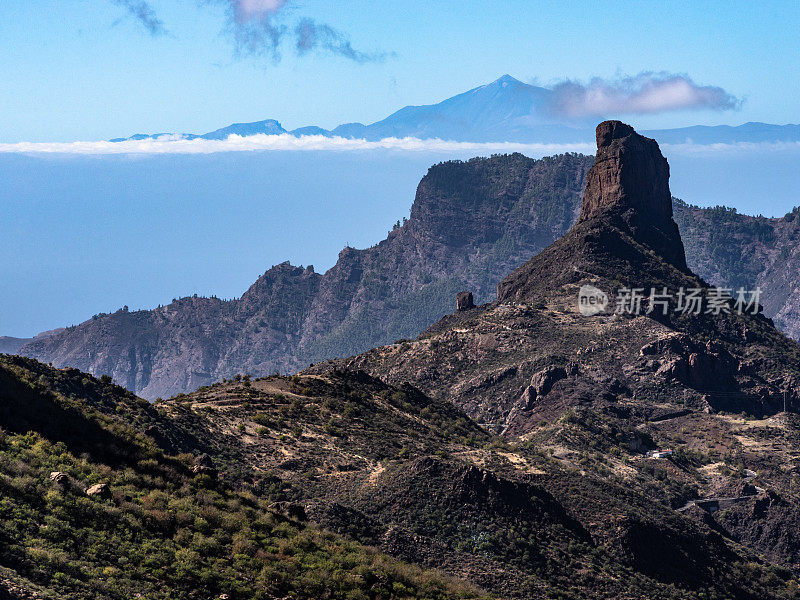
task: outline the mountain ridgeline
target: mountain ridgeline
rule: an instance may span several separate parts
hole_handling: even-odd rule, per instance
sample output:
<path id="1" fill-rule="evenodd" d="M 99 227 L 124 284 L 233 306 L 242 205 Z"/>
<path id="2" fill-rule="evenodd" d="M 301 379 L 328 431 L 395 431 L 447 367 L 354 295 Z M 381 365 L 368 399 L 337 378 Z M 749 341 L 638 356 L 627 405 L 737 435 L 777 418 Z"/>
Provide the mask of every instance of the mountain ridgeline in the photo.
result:
<path id="1" fill-rule="evenodd" d="M 335 266 L 323 275 L 285 262 L 270 269 L 237 300 L 185 297 L 157 310 L 105 314 L 44 339 L 39 338 L 9 349 L 60 366 L 72 366 L 96 375 L 109 374 L 123 386 L 148 399 L 183 393 L 239 372 L 261 375 L 277 372 L 293 372 L 324 359 L 355 354 L 398 339 L 412 338 L 452 309 L 456 292 L 471 289 L 478 303 L 494 300 L 497 283 L 509 272 L 565 233 L 579 216 L 580 199 L 593 158 L 569 153 L 537 160 L 515 154 L 448 162 L 433 166 L 419 184 L 409 220 L 374 247 L 363 250 L 344 248 Z M 796 210 L 781 218 L 751 217 L 723 207 L 700 209 L 673 198 L 674 216 L 684 240 L 689 267 L 709 283 L 735 288 L 761 286 L 764 310 L 788 336 L 800 337 L 800 215 Z"/>
<path id="2" fill-rule="evenodd" d="M 277 135 L 285 134 L 299 137 L 313 135 L 375 141 L 380 139 L 412 137 L 422 139 L 439 139 L 470 142 L 583 143 L 593 138 L 593 123 L 585 118 L 576 118 L 558 109 L 558 94 L 552 89 L 524 83 L 506 74 L 493 81 L 433 104 L 403 107 L 381 120 L 368 125 L 356 122 L 342 124 L 331 130 L 312 125 L 288 131 L 275 119 L 233 124 L 204 134 L 178 133 L 143 134 L 109 140 L 113 142 L 138 141 L 156 138 L 190 140 L 225 140 L 228 136 Z M 800 138 L 800 125 L 779 125 L 752 122 L 737 126 L 695 126 L 644 132 L 661 143 L 678 144 L 690 143 L 701 144 L 751 142 L 797 142 Z"/>
<path id="3" fill-rule="evenodd" d="M 409 220 L 374 247 L 363 250 L 344 248 L 335 266 L 323 275 L 285 262 L 270 269 L 236 301 L 186 297 L 156 310 L 115 313 L 97 317 L 46 340 L 37 340 L 22 347 L 21 353 L 60 366 L 69 365 L 94 374 L 109 374 L 122 385 L 148 399 L 171 396 L 244 371 L 255 375 L 296 371 L 322 359 L 353 354 L 395 339 L 413 337 L 452 309 L 456 293 L 464 289 L 472 290 L 478 303 L 493 299 L 498 280 L 550 243 L 574 222 L 591 158 L 570 154 L 535 160 L 516 154 L 434 165 L 419 184 Z"/>

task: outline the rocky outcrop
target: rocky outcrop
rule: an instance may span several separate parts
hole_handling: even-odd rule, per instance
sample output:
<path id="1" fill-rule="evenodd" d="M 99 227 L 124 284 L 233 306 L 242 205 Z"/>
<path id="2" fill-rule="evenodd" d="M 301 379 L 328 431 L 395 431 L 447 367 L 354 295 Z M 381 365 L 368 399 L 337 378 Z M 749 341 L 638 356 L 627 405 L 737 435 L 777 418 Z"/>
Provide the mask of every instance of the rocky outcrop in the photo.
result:
<path id="1" fill-rule="evenodd" d="M 677 227 L 672 218 L 671 198 L 668 184 L 669 167 L 656 142 L 638 134 L 629 126 L 617 121 L 606 121 L 597 126 L 597 155 L 588 176 L 579 220 L 567 233 L 542 252 L 504 278 L 497 286 L 497 300 L 504 303 L 536 303 L 553 289 L 585 280 L 587 274 L 592 274 L 597 282 L 604 280 L 610 284 L 622 282 L 646 289 L 677 281 L 675 268 L 684 276 L 692 276 L 686 265 L 683 245 Z M 679 285 L 699 285 L 696 281 L 686 278 Z M 599 292 L 616 293 L 610 288 Z"/>
<path id="2" fill-rule="evenodd" d="M 192 467 L 192 472 L 196 475 L 206 475 L 213 478 L 217 478 L 218 471 L 212 458 L 207 454 L 201 454 L 194 459 L 194 464 Z"/>
<path id="3" fill-rule="evenodd" d="M 656 141 L 636 133 L 633 128 L 619 121 L 606 121 L 599 124 L 596 129 L 597 151 L 595 162 L 588 175 L 579 222 L 611 214 L 620 217 L 631 229 L 636 240 L 645 243 L 670 263 L 683 270 L 687 269 L 683 246 L 677 226 L 672 217 L 672 201 L 669 185 L 669 166 Z"/>
<path id="4" fill-rule="evenodd" d="M 475 307 L 473 296 L 471 292 L 458 292 L 456 299 L 456 307 L 457 311 L 463 311 L 471 309 Z"/>
<path id="5" fill-rule="evenodd" d="M 695 390 L 708 392 L 714 394 L 731 394 L 737 390 L 736 376 L 744 372 L 740 362 L 721 344 L 711 341 L 703 343 L 683 333 L 673 333 L 654 340 L 641 347 L 640 352 L 641 357 L 658 357 L 653 364 L 656 368 L 656 375 L 677 381 Z"/>
<path id="6" fill-rule="evenodd" d="M 520 398 L 509 412 L 505 421 L 503 433 L 507 433 L 520 417 L 522 413 L 532 410 L 536 404 L 537 401 L 550 392 L 554 384 L 568 376 L 567 370 L 562 366 L 551 365 L 534 374 L 531 379 L 530 384 L 526 386 Z"/>
<path id="7" fill-rule="evenodd" d="M 61 488 L 66 488 L 69 484 L 69 477 L 64 473 L 59 471 L 55 471 L 50 473 L 49 478 L 53 483 L 55 485 Z"/>
<path id="8" fill-rule="evenodd" d="M 104 483 L 99 483 L 89 487 L 86 491 L 86 496 L 94 496 L 103 498 L 110 496 L 110 490 L 108 484 Z"/>

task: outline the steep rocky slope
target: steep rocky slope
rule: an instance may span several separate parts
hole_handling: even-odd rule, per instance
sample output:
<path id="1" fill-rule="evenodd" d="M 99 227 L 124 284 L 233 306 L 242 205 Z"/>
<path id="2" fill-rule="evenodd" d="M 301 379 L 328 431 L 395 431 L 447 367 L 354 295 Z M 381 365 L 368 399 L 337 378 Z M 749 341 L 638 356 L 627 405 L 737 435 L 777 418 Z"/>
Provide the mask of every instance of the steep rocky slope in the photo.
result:
<path id="1" fill-rule="evenodd" d="M 760 286 L 763 290 L 762 299 L 765 313 L 774 319 L 778 328 L 795 339 L 800 338 L 800 219 L 800 209 L 796 208 L 781 218 L 742 215 L 727 207 L 699 208 L 675 201 L 676 220 L 681 230 L 693 270 L 711 283 L 732 288 Z"/>

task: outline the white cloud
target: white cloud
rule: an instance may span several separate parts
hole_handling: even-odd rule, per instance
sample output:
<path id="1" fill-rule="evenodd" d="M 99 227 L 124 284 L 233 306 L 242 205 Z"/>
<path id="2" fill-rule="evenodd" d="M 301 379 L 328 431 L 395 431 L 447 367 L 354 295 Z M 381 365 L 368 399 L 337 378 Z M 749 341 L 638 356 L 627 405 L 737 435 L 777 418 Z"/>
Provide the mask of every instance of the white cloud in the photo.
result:
<path id="1" fill-rule="evenodd" d="M 638 75 L 611 81 L 595 77 L 587 84 L 574 81 L 566 81 L 554 86 L 550 107 L 552 112 L 574 118 L 620 115 L 625 114 L 652 114 L 670 111 L 691 109 L 736 110 L 742 101 L 720 87 L 699 85 L 686 75 L 663 73 L 643 72 Z"/>
<path id="2" fill-rule="evenodd" d="M 387 138 L 377 141 L 337 137 L 311 136 L 296 137 L 289 134 L 273 135 L 260 134 L 246 137 L 233 135 L 224 140 L 187 139 L 177 139 L 173 136 L 163 136 L 156 139 L 134 140 L 119 142 L 99 141 L 95 142 L 85 141 L 60 143 L 38 142 L 0 143 L 0 153 L 97 155 L 126 154 L 207 154 L 221 152 L 254 151 L 334 151 L 389 150 L 433 152 L 451 152 L 502 153 L 519 152 L 538 155 L 544 155 L 571 152 L 594 153 L 594 144 L 585 143 L 565 144 L 530 144 L 507 142 L 474 143 L 449 141 L 437 139 L 399 138 Z"/>
<path id="3" fill-rule="evenodd" d="M 731 155 L 744 155 L 759 156 L 766 153 L 800 153 L 800 142 L 748 142 L 726 143 L 698 144 L 690 142 L 679 144 L 659 144 L 662 151 L 667 158 L 671 155 L 702 156 L 726 154 Z"/>
<path id="4" fill-rule="evenodd" d="M 269 15 L 275 14 L 281 10 L 286 4 L 286 0 L 233 0 L 233 4 L 238 14 L 245 18 L 257 18 Z"/>
<path id="5" fill-rule="evenodd" d="M 519 152 L 531 156 L 543 156 L 569 152 L 595 154 L 595 143 L 572 143 L 460 142 L 437 139 L 401 138 L 391 137 L 376 141 L 314 135 L 296 137 L 290 134 L 273 135 L 259 134 L 245 137 L 233 135 L 224 140 L 184 139 L 175 135 L 164 135 L 155 139 L 131 140 L 120 142 L 97 141 L 0 143 L 0 154 L 125 155 L 207 154 L 226 152 L 283 151 L 360 151 L 387 150 L 459 154 L 470 153 L 478 154 Z M 771 152 L 800 153 L 800 142 L 750 142 L 703 144 L 687 142 L 680 144 L 659 144 L 665 156 L 680 155 L 761 154 Z"/>

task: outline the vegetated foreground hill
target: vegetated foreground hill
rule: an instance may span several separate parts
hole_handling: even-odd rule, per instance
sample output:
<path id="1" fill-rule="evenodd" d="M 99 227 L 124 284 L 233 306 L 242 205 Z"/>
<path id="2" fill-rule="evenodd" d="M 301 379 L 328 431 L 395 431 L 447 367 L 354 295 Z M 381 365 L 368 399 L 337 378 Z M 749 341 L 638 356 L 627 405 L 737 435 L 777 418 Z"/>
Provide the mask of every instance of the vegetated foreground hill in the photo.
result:
<path id="1" fill-rule="evenodd" d="M 72 366 L 98 375 L 107 373 L 123 386 L 149 399 L 171 396 L 243 371 L 261 375 L 277 372 L 293 372 L 321 359 L 352 354 L 398 338 L 412 337 L 452 309 L 456 292 L 471 288 L 479 302 L 493 299 L 497 283 L 504 275 L 550 243 L 573 223 L 590 158 L 571 154 L 535 160 L 518 154 L 435 165 L 420 182 L 409 220 L 374 247 L 364 250 L 344 248 L 335 266 L 323 275 L 285 263 L 268 270 L 238 301 L 224 301 L 213 298 L 184 298 L 155 310 L 100 315 L 51 339 L 33 341 L 22 348 L 21 353 L 60 366 Z"/>
<path id="2" fill-rule="evenodd" d="M 208 457 L 174 454 L 174 447 L 196 448 L 199 441 L 175 428 L 154 406 L 119 387 L 73 370 L 59 371 L 29 359 L 0 355 L 0 597 L 11 599 L 186 599 L 371 598 L 490 598 L 474 587 L 410 565 L 278 512 L 281 506 L 220 480 Z M 167 456 L 156 442 L 173 451 Z"/>
<path id="3" fill-rule="evenodd" d="M 796 577 L 780 563 L 790 563 L 798 548 L 793 532 L 783 533 L 778 550 L 766 558 L 756 542 L 749 549 L 730 534 L 675 510 L 700 493 L 717 493 L 704 475 L 726 491 L 745 484 L 743 477 L 719 464 L 720 474 L 707 469 L 718 461 L 715 447 L 683 453 L 673 462 L 656 463 L 644 457 L 644 451 L 672 438 L 653 429 L 644 417 L 637 420 L 571 413 L 540 426 L 535 437 L 498 436 L 488 433 L 451 404 L 430 398 L 408 384 L 394 387 L 360 372 L 329 370 L 313 375 L 256 379 L 238 377 L 156 404 L 179 439 L 192 439 L 213 458 L 223 473 L 261 497 L 269 497 L 286 511 L 400 558 L 459 577 L 505 598 L 757 598 L 790 597 L 798 591 Z M 752 529 L 759 530 L 746 511 L 765 496 L 745 497 L 739 513 Z M 698 430 L 698 444 L 706 443 Z"/>
<path id="4" fill-rule="evenodd" d="M 343 372 L 254 380 L 238 377 L 153 406 L 114 385 L 70 369 L 60 371 L 30 359 L 0 356 L 0 597 L 16 599 L 151 598 L 369 598 L 481 598 L 606 599 L 794 598 L 799 588 L 795 574 L 779 565 L 793 538 L 789 527 L 767 558 L 697 517 L 688 518 L 672 508 L 697 494 L 699 475 L 710 458 L 698 450 L 658 465 L 631 449 L 630 439 L 652 447 L 651 430 L 640 432 L 633 426 L 572 415 L 541 429 L 539 439 L 499 438 L 486 432 L 451 404 L 429 398 L 410 385 L 393 387 L 362 373 Z M 753 485 L 719 464 L 715 490 Z M 748 506 L 770 507 L 761 495 L 749 497 L 731 519 L 751 523 Z"/>
<path id="5" fill-rule="evenodd" d="M 49 339 L 38 339 L 12 350 L 60 366 L 73 366 L 97 375 L 108 374 L 122 385 L 150 400 L 189 391 L 241 371 L 261 375 L 277 372 L 292 372 L 324 359 L 354 354 L 399 339 L 413 337 L 452 309 L 456 292 L 471 289 L 478 303 L 495 300 L 496 285 L 508 273 L 566 232 L 576 219 L 591 157 L 565 155 L 535 160 L 517 154 L 435 165 L 420 182 L 410 218 L 377 246 L 364 250 L 344 248 L 336 265 L 324 275 L 285 263 L 268 270 L 239 300 L 225 302 L 214 298 L 183 298 L 157 310 L 104 314 Z M 686 242 L 688 266 L 710 283 L 729 287 L 762 288 L 765 311 L 789 335 L 800 338 L 800 219 L 795 211 L 780 219 L 746 216 L 724 208 L 699 209 L 675 199 L 675 219 Z"/>

